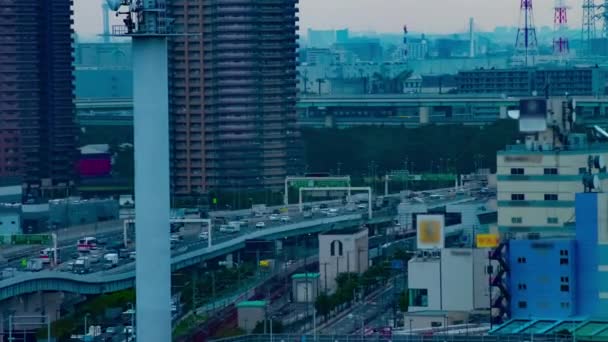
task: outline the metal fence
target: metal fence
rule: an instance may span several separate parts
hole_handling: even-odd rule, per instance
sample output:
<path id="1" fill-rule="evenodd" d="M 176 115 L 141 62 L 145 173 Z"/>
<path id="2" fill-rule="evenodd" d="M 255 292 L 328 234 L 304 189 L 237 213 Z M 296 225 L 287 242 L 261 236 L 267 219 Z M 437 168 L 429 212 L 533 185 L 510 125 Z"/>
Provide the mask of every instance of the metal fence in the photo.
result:
<path id="1" fill-rule="evenodd" d="M 286 334 L 276 334 L 272 335 L 266 334 L 250 334 L 235 337 L 212 340 L 215 342 L 567 342 L 574 341 L 571 336 L 545 335 L 475 335 L 448 335 L 439 334 L 430 336 L 414 335 L 393 335 L 390 337 L 386 337 L 378 335 L 369 336 L 349 335 L 317 335 L 316 338 L 312 335 Z M 575 341 L 582 341 L 578 337 Z"/>

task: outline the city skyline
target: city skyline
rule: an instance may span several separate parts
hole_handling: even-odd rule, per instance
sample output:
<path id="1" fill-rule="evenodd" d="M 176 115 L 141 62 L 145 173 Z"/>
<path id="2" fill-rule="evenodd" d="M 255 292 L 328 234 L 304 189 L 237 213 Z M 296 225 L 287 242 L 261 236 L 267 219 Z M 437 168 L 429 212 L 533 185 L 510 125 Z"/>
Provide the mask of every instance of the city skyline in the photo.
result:
<path id="1" fill-rule="evenodd" d="M 306 36 L 307 29 L 338 29 L 346 27 L 354 31 L 373 31 L 385 33 L 399 33 L 404 25 L 408 25 L 411 31 L 433 34 L 438 33 L 455 33 L 468 31 L 468 18 L 474 17 L 477 31 L 492 31 L 495 27 L 506 26 L 514 27 L 518 25 L 519 11 L 519 1 L 515 0 L 486 1 L 482 0 L 429 0 L 422 2 L 411 0 L 334 0 L 330 8 L 324 0 L 302 0 L 299 4 L 300 29 L 301 35 Z M 78 34 L 84 36 L 95 36 L 102 32 L 101 1 L 78 1 L 74 2 L 75 28 Z M 553 25 L 553 0 L 534 0 L 535 22 L 537 27 Z M 570 29 L 579 29 L 581 24 L 581 0 L 568 2 L 569 8 L 568 16 Z M 120 20 L 111 15 L 111 19 L 114 24 L 121 24 Z M 445 18 L 443 13 L 450 13 L 449 18 Z"/>

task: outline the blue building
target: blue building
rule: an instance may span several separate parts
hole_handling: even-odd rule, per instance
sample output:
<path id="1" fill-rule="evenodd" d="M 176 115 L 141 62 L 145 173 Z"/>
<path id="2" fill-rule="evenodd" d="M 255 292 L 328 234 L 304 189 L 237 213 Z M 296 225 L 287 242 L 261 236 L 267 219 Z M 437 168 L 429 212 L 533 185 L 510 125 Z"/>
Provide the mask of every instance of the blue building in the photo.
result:
<path id="1" fill-rule="evenodd" d="M 511 317 L 523 319 L 536 318 L 565 319 L 569 317 L 590 318 L 608 318 L 608 193 L 577 193 L 575 202 L 576 224 L 576 238 L 572 239 L 513 240 L 509 241 L 508 255 L 509 273 L 507 282 L 509 287 Z"/>
<path id="2" fill-rule="evenodd" d="M 576 254 L 576 240 L 512 240 L 509 244 L 509 263 L 511 271 L 509 285 L 511 296 L 511 317 L 549 317 L 562 318 L 569 317 L 575 314 L 575 307 L 577 287 L 576 274 L 577 265 L 574 261 Z"/>

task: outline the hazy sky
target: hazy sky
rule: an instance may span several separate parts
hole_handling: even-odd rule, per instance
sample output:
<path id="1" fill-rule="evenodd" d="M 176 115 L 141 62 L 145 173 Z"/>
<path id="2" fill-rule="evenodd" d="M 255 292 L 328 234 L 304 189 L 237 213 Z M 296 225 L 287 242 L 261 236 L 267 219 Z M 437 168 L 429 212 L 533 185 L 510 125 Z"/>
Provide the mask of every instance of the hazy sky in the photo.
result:
<path id="1" fill-rule="evenodd" d="M 400 32 L 403 25 L 407 24 L 411 31 L 430 33 L 463 32 L 468 29 L 468 17 L 474 17 L 479 30 L 491 30 L 497 26 L 517 26 L 519 14 L 519 0 L 300 0 L 300 27 L 303 34 L 309 28 L 342 28 L 347 27 L 354 31 Z M 101 32 L 101 14 L 100 5 L 102 0 L 75 0 L 76 29 L 80 34 L 93 35 Z M 552 25 L 554 0 L 534 0 L 534 13 L 537 26 Z M 568 13 L 570 28 L 580 28 L 582 0 L 565 0 L 572 7 Z"/>

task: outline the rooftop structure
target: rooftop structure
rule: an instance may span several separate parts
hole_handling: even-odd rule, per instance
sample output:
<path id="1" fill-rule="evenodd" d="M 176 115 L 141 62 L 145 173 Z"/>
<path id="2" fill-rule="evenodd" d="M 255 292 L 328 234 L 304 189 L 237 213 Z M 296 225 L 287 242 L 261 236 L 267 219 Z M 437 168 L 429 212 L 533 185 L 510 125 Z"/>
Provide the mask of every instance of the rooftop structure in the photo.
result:
<path id="1" fill-rule="evenodd" d="M 530 96 L 535 92 L 543 96 L 547 91 L 550 96 L 562 96 L 566 95 L 579 96 L 594 96 L 606 94 L 606 75 L 608 71 L 604 68 L 594 67 L 548 67 L 546 68 L 523 68 L 487 69 L 481 68 L 473 70 L 459 71 L 457 79 L 457 92 L 464 94 L 503 94 L 507 96 Z"/>

